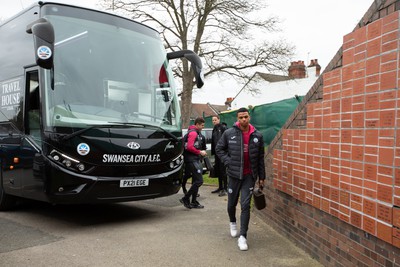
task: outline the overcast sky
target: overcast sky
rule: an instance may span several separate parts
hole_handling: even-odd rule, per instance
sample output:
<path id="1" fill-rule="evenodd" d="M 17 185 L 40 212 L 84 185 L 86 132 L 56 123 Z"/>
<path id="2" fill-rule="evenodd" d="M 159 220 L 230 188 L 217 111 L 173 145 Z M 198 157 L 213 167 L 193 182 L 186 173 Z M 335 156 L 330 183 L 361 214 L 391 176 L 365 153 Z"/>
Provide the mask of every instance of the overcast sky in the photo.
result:
<path id="1" fill-rule="evenodd" d="M 279 17 L 282 22 L 280 26 L 282 32 L 278 34 L 285 38 L 287 42 L 291 43 L 296 46 L 296 54 L 291 61 L 303 60 L 307 65 L 311 59 L 317 59 L 323 70 L 336 53 L 342 44 L 343 36 L 351 32 L 373 2 L 373 0 L 305 0 L 301 1 L 297 0 L 259 0 L 264 1 L 268 4 L 267 15 L 273 15 Z M 29 0 L 0 0 L 0 18 L 6 18 L 37 1 Z M 53 2 L 61 2 L 96 8 L 100 0 L 67 0 L 61 1 L 53 0 Z M 205 89 L 209 86 L 215 86 L 214 82 L 205 85 Z M 230 87 L 241 87 L 234 85 L 230 85 Z M 222 83 L 219 87 L 226 87 Z M 221 101 L 219 98 L 213 100 Z"/>
<path id="2" fill-rule="evenodd" d="M 305 0 L 301 1 L 295 0 L 262 0 L 268 4 L 268 13 L 279 17 L 282 21 L 281 26 L 282 32 L 279 34 L 284 37 L 287 41 L 294 44 L 297 48 L 297 52 L 292 61 L 303 60 L 307 62 L 311 59 L 317 58 L 322 68 L 326 66 L 342 44 L 342 39 L 344 35 L 352 31 L 357 23 L 373 2 L 373 0 Z M 37 1 L 29 0 L 0 0 L 0 17 L 4 19 Z M 97 8 L 97 4 L 101 0 L 68 0 L 60 1 L 56 0 L 52 2 L 61 2 L 84 6 Z"/>

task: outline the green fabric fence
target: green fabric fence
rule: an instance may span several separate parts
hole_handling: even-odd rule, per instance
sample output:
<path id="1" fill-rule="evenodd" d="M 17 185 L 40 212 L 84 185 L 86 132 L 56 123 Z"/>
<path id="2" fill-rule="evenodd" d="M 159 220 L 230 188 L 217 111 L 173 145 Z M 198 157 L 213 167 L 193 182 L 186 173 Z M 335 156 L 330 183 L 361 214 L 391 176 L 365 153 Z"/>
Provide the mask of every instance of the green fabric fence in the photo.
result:
<path id="1" fill-rule="evenodd" d="M 266 146 L 268 146 L 293 112 L 297 107 L 303 98 L 303 96 L 295 98 L 287 99 L 272 103 L 256 106 L 249 110 L 251 117 L 251 124 L 255 126 L 258 130 L 262 132 L 264 140 Z M 229 129 L 237 121 L 236 116 L 236 110 L 225 112 L 219 114 L 221 122 L 225 122 Z M 211 116 L 205 118 L 206 123 L 205 124 L 205 128 L 213 128 L 212 120 Z"/>

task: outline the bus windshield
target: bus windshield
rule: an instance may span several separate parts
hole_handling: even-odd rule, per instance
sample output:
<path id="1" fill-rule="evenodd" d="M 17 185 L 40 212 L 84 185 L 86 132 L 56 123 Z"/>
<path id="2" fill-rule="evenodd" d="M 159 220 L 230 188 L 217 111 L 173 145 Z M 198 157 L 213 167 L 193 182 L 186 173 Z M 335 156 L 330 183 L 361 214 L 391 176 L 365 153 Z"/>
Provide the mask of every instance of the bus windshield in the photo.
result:
<path id="1" fill-rule="evenodd" d="M 177 131 L 180 127 L 180 112 L 172 73 L 166 57 L 166 53 L 158 34 L 153 30 L 140 24 L 116 16 L 101 14 L 101 20 L 84 18 L 88 15 L 87 9 L 80 17 L 79 10 L 73 7 L 59 6 L 49 6 L 44 17 L 53 25 L 55 33 L 54 64 L 54 71 L 53 76 L 50 70 L 45 70 L 44 97 L 44 126 L 46 131 L 58 131 L 71 132 L 71 129 L 90 127 L 94 125 L 104 125 L 116 123 L 137 123 L 153 125 L 171 131 Z M 88 13 L 95 16 L 96 11 Z M 52 76 L 54 80 L 52 89 Z"/>

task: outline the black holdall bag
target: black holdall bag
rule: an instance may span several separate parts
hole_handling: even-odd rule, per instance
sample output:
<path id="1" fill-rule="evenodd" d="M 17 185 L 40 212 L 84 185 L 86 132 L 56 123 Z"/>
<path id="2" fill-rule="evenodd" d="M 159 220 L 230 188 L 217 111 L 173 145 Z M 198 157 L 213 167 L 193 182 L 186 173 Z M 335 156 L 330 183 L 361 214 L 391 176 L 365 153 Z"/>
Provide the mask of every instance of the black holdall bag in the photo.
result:
<path id="1" fill-rule="evenodd" d="M 217 169 L 215 164 L 212 164 L 210 169 L 208 170 L 210 171 L 209 174 L 209 178 L 218 178 L 218 174 Z"/>
<path id="2" fill-rule="evenodd" d="M 217 176 L 215 165 L 213 165 L 211 169 L 208 171 L 210 171 L 209 176 L 209 178 L 218 178 L 218 174 Z"/>
<path id="3" fill-rule="evenodd" d="M 209 177 L 215 177 L 215 171 L 214 167 L 211 163 L 210 159 L 208 157 L 204 157 L 204 162 L 208 171 L 210 172 L 209 175 Z"/>
<path id="4" fill-rule="evenodd" d="M 260 210 L 264 209 L 266 206 L 266 201 L 264 193 L 262 192 L 263 188 L 262 187 L 253 190 L 253 194 L 254 204 L 257 209 Z"/>

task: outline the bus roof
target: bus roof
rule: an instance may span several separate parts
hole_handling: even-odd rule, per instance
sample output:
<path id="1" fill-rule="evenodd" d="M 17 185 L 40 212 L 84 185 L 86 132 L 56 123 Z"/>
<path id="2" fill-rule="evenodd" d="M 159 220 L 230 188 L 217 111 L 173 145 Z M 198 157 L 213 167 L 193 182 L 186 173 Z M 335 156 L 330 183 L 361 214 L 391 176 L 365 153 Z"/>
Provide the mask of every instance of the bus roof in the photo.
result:
<path id="1" fill-rule="evenodd" d="M 159 33 L 158 31 L 153 28 L 149 26 L 131 19 L 126 17 L 109 12 L 104 11 L 91 8 L 87 7 L 83 7 L 81 6 L 62 3 L 58 2 L 44 1 L 39 1 L 35 3 L 34 3 L 8 18 L 3 21 L 0 23 L 0 27 L 10 21 L 24 13 L 29 10 L 35 7 L 41 7 L 49 4 L 63 6 L 73 7 L 86 10 L 106 14 L 104 15 L 109 15 L 117 17 L 123 19 L 131 21 L 144 26 L 150 29 Z"/>

